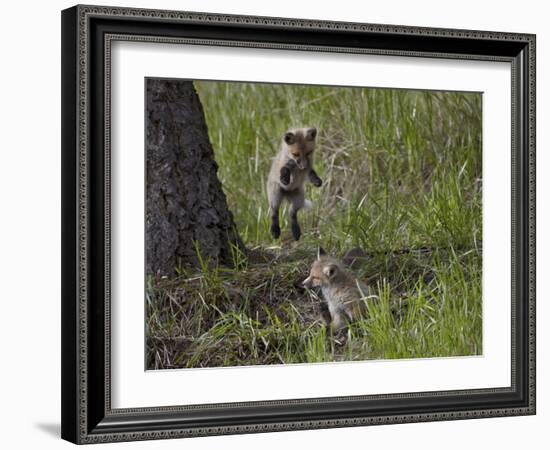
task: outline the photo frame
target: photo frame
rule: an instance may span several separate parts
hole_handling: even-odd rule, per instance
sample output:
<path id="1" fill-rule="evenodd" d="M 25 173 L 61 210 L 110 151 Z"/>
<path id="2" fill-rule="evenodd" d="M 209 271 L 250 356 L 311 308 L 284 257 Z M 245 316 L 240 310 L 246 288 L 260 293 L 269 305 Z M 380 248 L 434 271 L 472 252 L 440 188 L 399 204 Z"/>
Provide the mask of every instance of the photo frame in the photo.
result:
<path id="1" fill-rule="evenodd" d="M 353 23 L 90 6 L 76 6 L 62 12 L 62 437 L 76 444 L 91 443 L 400 423 L 535 414 L 535 35 L 524 34 Z M 256 400 L 154 404 L 136 407 L 113 407 L 113 376 L 118 363 L 113 360 L 112 346 L 117 324 L 113 321 L 112 260 L 111 246 L 116 244 L 111 233 L 112 202 L 111 186 L 117 173 L 111 170 L 112 133 L 111 102 L 114 96 L 111 72 L 114 63 L 111 51 L 115 42 L 136 42 L 176 46 L 185 43 L 190 46 L 254 49 L 261 51 L 295 52 L 293 58 L 307 58 L 310 53 L 341 55 L 370 55 L 417 60 L 451 61 L 458 65 L 469 61 L 500 62 L 510 66 L 510 194 L 504 194 L 510 201 L 510 342 L 510 359 L 509 385 L 454 389 L 424 389 L 413 391 L 314 396 L 306 394 L 267 400 L 260 394 Z M 222 383 L 226 372 L 208 372 Z"/>

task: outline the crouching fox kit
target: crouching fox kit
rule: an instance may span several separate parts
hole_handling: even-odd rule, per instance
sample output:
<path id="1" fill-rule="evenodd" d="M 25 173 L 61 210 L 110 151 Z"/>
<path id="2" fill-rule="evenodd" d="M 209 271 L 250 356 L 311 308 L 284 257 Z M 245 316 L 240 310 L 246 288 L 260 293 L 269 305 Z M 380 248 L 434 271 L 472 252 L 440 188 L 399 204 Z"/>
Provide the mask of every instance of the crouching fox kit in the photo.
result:
<path id="1" fill-rule="evenodd" d="M 358 280 L 346 271 L 340 262 L 336 259 L 326 254 L 323 249 L 319 249 L 318 257 L 311 267 L 309 277 L 302 282 L 305 288 L 320 287 L 324 298 L 327 303 L 331 319 L 330 322 L 330 328 L 334 333 L 346 328 L 347 323 L 353 322 L 359 318 L 364 317 L 367 311 L 367 306 L 365 302 L 370 291 L 367 285 Z"/>
<path id="2" fill-rule="evenodd" d="M 279 209 L 283 199 L 291 203 L 290 214 L 292 234 L 295 240 L 299 240 L 301 231 L 297 218 L 298 211 L 306 205 L 304 186 L 307 177 L 315 187 L 321 186 L 322 181 L 313 168 L 313 155 L 315 148 L 317 132 L 316 128 L 294 128 L 288 130 L 283 138 L 279 152 L 273 161 L 267 181 L 267 192 L 269 204 L 271 211 L 271 233 L 274 239 L 279 238 L 281 232 L 279 222 Z"/>

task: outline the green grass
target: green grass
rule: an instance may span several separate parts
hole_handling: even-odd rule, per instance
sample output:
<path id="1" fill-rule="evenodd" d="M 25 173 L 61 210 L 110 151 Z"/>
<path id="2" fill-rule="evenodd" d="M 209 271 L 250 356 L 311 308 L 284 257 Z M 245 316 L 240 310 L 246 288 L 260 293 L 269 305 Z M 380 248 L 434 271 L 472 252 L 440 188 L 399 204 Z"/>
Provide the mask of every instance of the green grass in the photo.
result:
<path id="1" fill-rule="evenodd" d="M 252 252 L 249 258 L 236 252 L 237 270 L 205 264 L 200 272 L 181 267 L 177 279 L 150 279 L 147 294 L 147 364 L 149 368 L 194 367 L 468 355 L 482 354 L 481 274 L 482 228 L 481 191 L 481 96 L 477 94 L 401 90 L 207 82 L 194 83 L 202 101 L 223 187 L 243 241 Z M 315 206 L 299 215 L 303 236 L 297 244 L 292 243 L 285 210 L 282 215 L 282 240 L 274 242 L 269 233 L 269 217 L 265 189 L 266 177 L 284 131 L 290 126 L 317 126 L 319 133 L 315 167 L 323 182 L 322 188 L 307 187 L 307 196 Z M 306 276 L 319 244 L 337 257 L 353 247 L 363 248 L 370 256 L 355 273 L 373 287 L 379 297 L 367 318 L 353 325 L 343 343 L 329 336 L 320 318 L 322 301 L 312 292 L 301 289 L 299 284 Z M 400 251 L 404 249 L 425 249 L 421 251 Z"/>

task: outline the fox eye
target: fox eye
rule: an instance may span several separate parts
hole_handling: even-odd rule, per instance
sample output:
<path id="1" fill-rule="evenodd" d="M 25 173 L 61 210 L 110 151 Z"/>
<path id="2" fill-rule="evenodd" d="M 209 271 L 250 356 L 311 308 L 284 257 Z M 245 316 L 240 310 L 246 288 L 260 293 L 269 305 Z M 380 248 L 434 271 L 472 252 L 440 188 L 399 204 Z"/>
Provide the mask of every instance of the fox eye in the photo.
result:
<path id="1" fill-rule="evenodd" d="M 289 145 L 293 144 L 295 141 L 295 135 L 291 132 L 287 132 L 284 137 L 284 141 Z"/>
<path id="2" fill-rule="evenodd" d="M 336 272 L 336 268 L 335 266 L 331 264 L 323 268 L 323 272 L 327 277 L 331 278 Z"/>
<path id="3" fill-rule="evenodd" d="M 298 153 L 293 153 L 291 154 L 295 157 L 299 157 L 301 155 Z"/>

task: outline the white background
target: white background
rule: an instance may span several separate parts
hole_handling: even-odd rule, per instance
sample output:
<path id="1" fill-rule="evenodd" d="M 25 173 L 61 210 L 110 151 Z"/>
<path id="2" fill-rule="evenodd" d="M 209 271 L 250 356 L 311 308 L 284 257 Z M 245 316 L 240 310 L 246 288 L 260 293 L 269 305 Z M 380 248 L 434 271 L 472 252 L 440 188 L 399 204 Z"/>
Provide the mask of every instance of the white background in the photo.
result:
<path id="1" fill-rule="evenodd" d="M 394 393 L 510 386 L 510 343 L 511 291 L 510 196 L 501 194 L 510 191 L 511 150 L 510 117 L 511 76 L 509 63 L 463 61 L 320 53 L 310 53 L 256 49 L 147 44 L 132 42 L 116 42 L 112 48 L 112 205 L 112 343 L 112 407 L 127 408 L 188 404 Z M 237 367 L 207 370 L 185 370 L 144 371 L 144 328 L 143 287 L 145 283 L 143 267 L 144 247 L 135 244 L 145 240 L 143 220 L 145 209 L 143 192 L 144 154 L 143 135 L 134 130 L 144 130 L 144 79 L 148 76 L 199 79 L 203 78 L 275 82 L 304 82 L 324 85 L 367 86 L 470 91 L 483 92 L 483 357 L 444 358 L 342 363 L 276 365 L 251 368 Z M 326 383 L 335 379 L 345 379 L 346 383 Z"/>
<path id="2" fill-rule="evenodd" d="M 2 425 L 0 442 L 4 448 L 67 448 L 71 445 L 59 440 L 60 364 L 60 81 L 60 9 L 71 6 L 71 2 L 13 2 L 3 6 L 2 47 L 1 119 L 2 140 L 0 170 L 2 217 L 0 236 L 2 287 L 1 361 L 0 406 Z M 382 447 L 415 449 L 514 448 L 522 447 L 543 448 L 549 419 L 550 394 L 547 386 L 550 332 L 545 323 L 548 318 L 548 306 L 544 300 L 550 294 L 548 281 L 550 241 L 544 230 L 549 226 L 549 202 L 539 201 L 538 206 L 538 388 L 538 416 L 434 423 L 218 437 L 187 440 L 117 444 L 118 448 L 237 448 L 242 449 L 311 446 L 322 448 L 341 446 Z M 550 194 L 550 177 L 544 175 L 550 167 L 546 149 L 550 144 L 547 128 L 541 125 L 550 122 L 550 91 L 543 81 L 550 78 L 548 14 L 540 1 L 515 1 L 483 2 L 466 0 L 443 5 L 440 1 L 407 1 L 363 2 L 341 0 L 327 3 L 299 1 L 256 2 L 240 0 L 226 2 L 219 0 L 140 1 L 122 2 L 111 0 L 107 4 L 236 13 L 400 24 L 525 32 L 537 33 L 538 114 L 538 198 L 543 199 Z"/>

